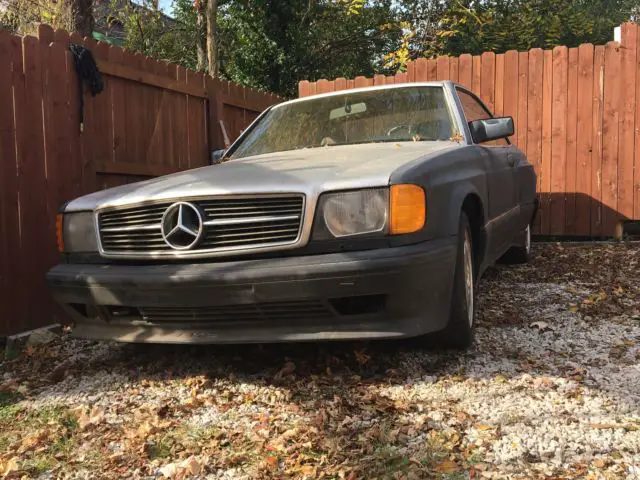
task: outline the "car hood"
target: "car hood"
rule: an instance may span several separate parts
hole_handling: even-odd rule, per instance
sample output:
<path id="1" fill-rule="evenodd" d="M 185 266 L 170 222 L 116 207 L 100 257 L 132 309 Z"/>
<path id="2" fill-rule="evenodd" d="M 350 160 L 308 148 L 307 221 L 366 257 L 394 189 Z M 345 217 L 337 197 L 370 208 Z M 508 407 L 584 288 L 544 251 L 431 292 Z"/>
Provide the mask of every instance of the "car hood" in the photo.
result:
<path id="1" fill-rule="evenodd" d="M 68 203 L 64 211 L 85 211 L 108 207 L 181 198 L 238 194 L 281 193 L 303 193 L 309 197 L 316 196 L 322 191 L 383 186 L 388 185 L 391 174 L 400 166 L 421 158 L 426 159 L 444 150 L 460 147 L 458 143 L 451 141 L 433 141 L 429 142 L 404 142 L 335 146 L 279 152 L 232 160 L 216 165 L 194 169 L 93 193 L 79 198 Z"/>

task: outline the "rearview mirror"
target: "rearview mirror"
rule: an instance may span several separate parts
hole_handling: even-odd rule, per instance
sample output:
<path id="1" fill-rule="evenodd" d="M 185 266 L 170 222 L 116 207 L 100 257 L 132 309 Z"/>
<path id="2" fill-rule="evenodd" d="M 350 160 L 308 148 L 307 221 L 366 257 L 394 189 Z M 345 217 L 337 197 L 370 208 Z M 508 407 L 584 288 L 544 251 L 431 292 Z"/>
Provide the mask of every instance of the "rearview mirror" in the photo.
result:
<path id="1" fill-rule="evenodd" d="M 337 108 L 330 111 L 330 120 L 331 120 L 357 114 L 362 113 L 366 111 L 366 104 L 362 102 L 358 103 L 348 104 L 342 107 Z"/>
<path id="2" fill-rule="evenodd" d="M 226 149 L 222 149 L 214 151 L 211 154 L 211 164 L 217 164 L 224 155 L 226 153 Z"/>
<path id="3" fill-rule="evenodd" d="M 508 137 L 514 135 L 514 125 L 512 117 L 499 117 L 490 119 L 476 120 L 468 123 L 470 128 L 472 137 L 475 143 L 481 143 Z"/>

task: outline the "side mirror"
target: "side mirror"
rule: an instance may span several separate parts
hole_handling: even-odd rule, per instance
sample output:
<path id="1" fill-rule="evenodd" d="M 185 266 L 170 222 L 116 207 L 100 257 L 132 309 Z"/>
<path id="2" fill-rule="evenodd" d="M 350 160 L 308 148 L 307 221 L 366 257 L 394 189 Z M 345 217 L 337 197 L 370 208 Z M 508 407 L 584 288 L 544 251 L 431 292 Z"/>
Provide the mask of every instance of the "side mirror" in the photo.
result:
<path id="1" fill-rule="evenodd" d="M 481 143 L 508 137 L 514 135 L 514 125 L 512 117 L 500 117 L 496 118 L 486 119 L 469 122 L 469 126 L 474 143 Z"/>
<path id="2" fill-rule="evenodd" d="M 226 153 L 226 149 L 222 149 L 214 151 L 211 154 L 211 164 L 217 164 L 224 155 Z"/>

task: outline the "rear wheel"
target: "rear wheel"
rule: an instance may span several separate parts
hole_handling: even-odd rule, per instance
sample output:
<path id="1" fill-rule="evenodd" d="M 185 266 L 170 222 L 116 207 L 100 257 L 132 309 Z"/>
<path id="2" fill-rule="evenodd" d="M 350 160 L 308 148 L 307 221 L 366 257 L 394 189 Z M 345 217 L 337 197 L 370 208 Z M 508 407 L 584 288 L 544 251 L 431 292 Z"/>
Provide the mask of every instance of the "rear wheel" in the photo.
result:
<path id="1" fill-rule="evenodd" d="M 512 264 L 523 264 L 529 262 L 531 254 L 531 229 L 530 225 L 527 225 L 526 229 L 519 234 L 518 245 L 510 248 L 501 259 L 501 263 Z"/>
<path id="2" fill-rule="evenodd" d="M 440 346 L 447 348 L 464 349 L 470 346 L 473 340 L 475 285 L 473 242 L 470 225 L 466 214 L 462 212 L 460 217 L 458 237 L 458 245 L 454 277 L 454 282 L 450 315 L 446 328 L 434 335 L 434 341 Z"/>

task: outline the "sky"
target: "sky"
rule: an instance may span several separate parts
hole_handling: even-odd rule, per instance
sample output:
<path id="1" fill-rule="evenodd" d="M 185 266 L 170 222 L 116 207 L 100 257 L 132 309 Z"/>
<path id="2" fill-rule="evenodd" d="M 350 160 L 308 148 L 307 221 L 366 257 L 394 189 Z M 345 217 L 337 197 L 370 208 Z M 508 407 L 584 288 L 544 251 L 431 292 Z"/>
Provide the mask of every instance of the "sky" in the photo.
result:
<path id="1" fill-rule="evenodd" d="M 159 6 L 160 8 L 165 14 L 170 15 L 172 14 L 172 10 L 171 6 L 172 0 L 159 0 Z"/>

